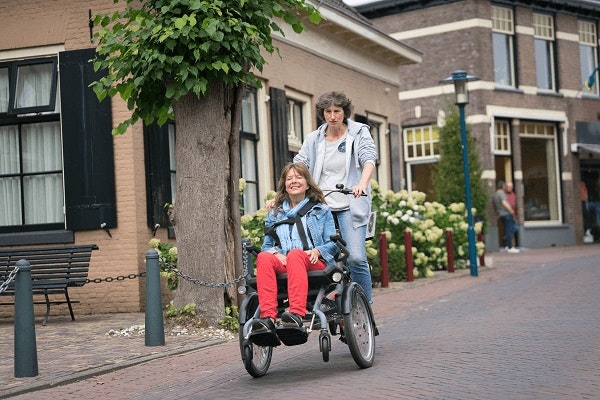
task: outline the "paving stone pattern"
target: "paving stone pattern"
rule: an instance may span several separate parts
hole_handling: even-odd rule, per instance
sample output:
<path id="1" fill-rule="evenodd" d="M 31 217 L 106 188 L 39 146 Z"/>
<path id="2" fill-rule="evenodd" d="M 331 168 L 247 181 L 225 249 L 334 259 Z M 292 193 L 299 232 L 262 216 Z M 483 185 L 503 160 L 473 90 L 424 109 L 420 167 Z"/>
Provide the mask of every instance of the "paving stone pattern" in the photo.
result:
<path id="1" fill-rule="evenodd" d="M 259 379 L 251 378 L 242 367 L 237 340 L 204 339 L 190 336 L 166 337 L 166 346 L 145 347 L 143 337 L 112 337 L 105 334 L 110 330 L 144 323 L 144 314 L 121 314 L 78 317 L 76 322 L 54 317 L 46 327 L 36 324 L 39 376 L 30 378 L 13 378 L 12 322 L 0 322 L 0 398 L 35 399 L 43 398 L 178 399 L 268 398 L 285 395 L 285 399 L 301 399 L 323 395 L 347 398 L 454 399 L 600 399 L 600 320 L 597 307 L 600 303 L 599 245 L 523 251 L 518 254 L 494 253 L 486 258 L 487 267 L 479 267 L 479 277 L 471 277 L 468 270 L 459 270 L 453 274 L 442 272 L 431 279 L 391 284 L 390 288 L 376 289 L 373 307 L 381 333 L 377 340 L 376 360 L 372 368 L 361 370 L 355 364 L 346 345 L 334 339 L 329 363 L 324 363 L 318 349 L 318 334 L 312 333 L 308 343 L 300 346 L 276 348 L 268 375 Z"/>

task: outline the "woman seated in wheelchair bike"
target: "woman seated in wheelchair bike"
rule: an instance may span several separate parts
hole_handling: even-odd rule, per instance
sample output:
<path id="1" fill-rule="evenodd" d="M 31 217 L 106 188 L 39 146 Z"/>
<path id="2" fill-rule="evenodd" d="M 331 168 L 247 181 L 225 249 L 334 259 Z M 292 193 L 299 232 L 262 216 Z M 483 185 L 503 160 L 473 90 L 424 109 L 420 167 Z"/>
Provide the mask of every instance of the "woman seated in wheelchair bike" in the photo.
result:
<path id="1" fill-rule="evenodd" d="M 308 271 L 325 269 L 327 265 L 335 265 L 338 248 L 330 238 L 337 233 L 331 209 L 326 205 L 324 195 L 312 177 L 306 165 L 302 163 L 290 163 L 283 169 L 278 183 L 274 206 L 268 213 L 265 223 L 265 239 L 261 250 L 256 259 L 256 277 L 260 316 L 251 326 L 251 341 L 260 346 L 276 346 L 280 344 L 275 325 L 278 312 L 278 303 L 277 274 L 287 273 L 289 310 L 281 315 L 281 328 L 302 329 L 307 304 L 308 286 Z"/>

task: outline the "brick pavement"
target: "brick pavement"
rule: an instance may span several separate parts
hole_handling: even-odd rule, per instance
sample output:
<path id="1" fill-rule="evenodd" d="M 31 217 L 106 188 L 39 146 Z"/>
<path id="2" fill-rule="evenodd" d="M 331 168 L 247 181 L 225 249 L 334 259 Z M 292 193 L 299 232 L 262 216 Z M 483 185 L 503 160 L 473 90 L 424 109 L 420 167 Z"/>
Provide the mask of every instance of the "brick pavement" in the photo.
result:
<path id="1" fill-rule="evenodd" d="M 107 332 L 111 329 L 125 328 L 144 323 L 144 313 L 116 314 L 79 316 L 74 323 L 67 318 L 53 317 L 47 326 L 36 323 L 37 349 L 39 372 L 38 376 L 27 378 L 14 378 L 13 359 L 13 330 L 12 321 L 0 321 L 0 337 L 4 338 L 0 344 L 0 375 L 1 379 L 0 398 L 8 397 L 16 394 L 50 387 L 91 377 L 96 377 L 109 372 L 155 359 L 186 353 L 205 348 L 202 352 L 209 354 L 214 350 L 218 352 L 219 345 L 223 340 L 202 338 L 195 336 L 166 337 L 166 346 L 146 347 L 143 336 L 127 338 L 107 336 Z M 437 273 L 433 278 L 411 282 L 399 282 L 391 283 L 389 288 L 375 290 L 375 296 L 384 296 L 389 293 L 406 290 L 412 290 L 411 296 L 406 296 L 404 303 L 380 301 L 376 299 L 374 308 L 377 318 L 382 320 L 402 308 L 443 295 L 445 291 L 449 292 L 476 284 L 481 280 L 476 279 L 468 280 L 469 270 L 458 270 L 453 274 L 443 272 Z M 484 277 L 496 267 L 509 266 L 516 262 L 520 265 L 539 265 L 562 258 L 575 258 L 581 256 L 600 255 L 600 245 L 587 245 L 562 248 L 555 248 L 524 251 L 519 254 L 493 253 L 486 258 L 487 267 L 480 267 L 480 276 Z M 442 285 L 436 285 L 435 291 L 418 288 L 441 280 L 447 281 Z"/>

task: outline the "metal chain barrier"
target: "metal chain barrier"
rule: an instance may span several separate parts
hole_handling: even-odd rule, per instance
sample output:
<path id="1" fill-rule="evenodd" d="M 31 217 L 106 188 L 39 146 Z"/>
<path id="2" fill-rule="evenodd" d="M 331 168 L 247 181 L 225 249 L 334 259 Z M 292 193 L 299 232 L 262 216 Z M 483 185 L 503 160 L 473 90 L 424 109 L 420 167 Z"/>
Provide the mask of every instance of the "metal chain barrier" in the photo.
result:
<path id="1" fill-rule="evenodd" d="M 248 272 L 249 262 L 248 252 L 247 247 L 250 247 L 249 241 L 243 239 L 242 244 L 242 252 L 243 270 L 241 275 L 235 279 L 231 281 L 224 283 L 219 283 L 207 282 L 195 279 L 185 274 L 177 269 L 177 267 L 169 263 L 162 261 L 159 257 L 159 264 L 162 266 L 178 275 L 179 277 L 199 286 L 204 286 L 212 288 L 223 288 L 234 285 L 244 280 Z"/>
<path id="2" fill-rule="evenodd" d="M 14 266 L 16 267 L 9 273 L 8 277 L 5 281 L 0 284 L 0 293 L 4 292 L 8 287 L 10 283 L 14 280 L 19 270 L 19 268 L 18 266 Z"/>
<path id="3" fill-rule="evenodd" d="M 138 274 L 130 274 L 126 276 L 122 275 L 115 277 L 98 278 L 92 279 L 86 279 L 86 283 L 100 283 L 105 282 L 122 281 L 126 279 L 133 279 L 146 276 L 146 272 L 142 272 Z"/>
<path id="4" fill-rule="evenodd" d="M 249 252 L 247 249 L 250 245 L 248 240 L 244 239 L 242 242 L 242 252 L 243 270 L 241 275 L 234 280 L 224 283 L 219 283 L 205 282 L 191 277 L 178 270 L 176 266 L 164 261 L 159 256 L 159 264 L 163 267 L 173 272 L 183 279 L 184 279 L 194 284 L 214 288 L 224 288 L 238 283 L 242 281 L 248 273 L 249 265 Z M 121 275 L 116 277 L 111 277 L 90 279 L 86 279 L 86 283 L 98 283 L 118 281 L 122 281 L 126 279 L 133 279 L 146 276 L 146 272 L 142 272 L 138 274 Z M 9 276 L 9 279 L 0 286 L 0 292 L 2 292 L 12 279 L 18 269 L 16 268 Z"/>

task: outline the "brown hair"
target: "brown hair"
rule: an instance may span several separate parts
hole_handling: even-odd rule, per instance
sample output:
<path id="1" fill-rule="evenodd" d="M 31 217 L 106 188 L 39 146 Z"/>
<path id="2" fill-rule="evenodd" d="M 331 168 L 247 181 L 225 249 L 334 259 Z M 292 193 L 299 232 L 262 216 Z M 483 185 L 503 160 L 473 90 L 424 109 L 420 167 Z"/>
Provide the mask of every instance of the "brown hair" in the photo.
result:
<path id="1" fill-rule="evenodd" d="M 286 188 L 286 178 L 289 171 L 293 169 L 301 176 L 306 179 L 308 187 L 306 195 L 311 201 L 322 203 L 325 203 L 324 194 L 312 177 L 308 168 L 304 163 L 299 162 L 295 163 L 288 163 L 283 169 L 280 176 L 277 187 L 277 192 L 275 198 L 275 210 L 283 204 L 284 200 L 290 200 Z"/>
<path id="2" fill-rule="evenodd" d="M 337 106 L 342 108 L 344 112 L 344 123 L 348 122 L 346 121 L 351 115 L 353 108 L 351 101 L 343 92 L 337 92 L 333 91 L 322 94 L 318 99 L 316 104 L 316 108 L 317 114 L 320 118 L 324 118 L 324 110 L 329 107 L 333 105 Z"/>

